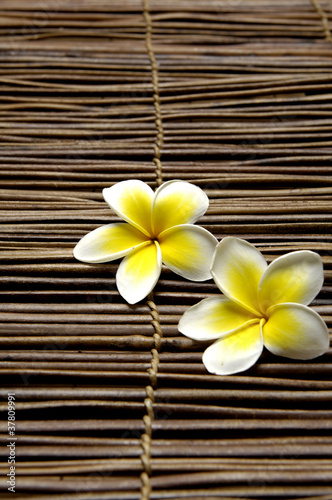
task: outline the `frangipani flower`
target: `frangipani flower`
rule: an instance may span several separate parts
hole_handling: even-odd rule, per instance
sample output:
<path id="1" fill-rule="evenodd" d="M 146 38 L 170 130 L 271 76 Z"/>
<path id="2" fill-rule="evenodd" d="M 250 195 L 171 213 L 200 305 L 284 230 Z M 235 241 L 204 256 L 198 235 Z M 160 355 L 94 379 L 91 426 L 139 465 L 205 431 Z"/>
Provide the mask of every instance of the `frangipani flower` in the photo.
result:
<path id="1" fill-rule="evenodd" d="M 192 225 L 207 209 L 209 202 L 205 193 L 198 187 L 187 182 L 174 180 L 162 184 L 155 193 L 147 184 L 138 180 L 128 180 L 116 184 L 103 190 L 104 199 L 120 218 L 126 221 L 102 226 L 87 234 L 79 241 L 74 250 L 75 259 L 88 263 L 103 263 L 124 257 L 119 266 L 116 277 L 117 286 L 120 293 L 130 304 L 136 303 L 148 295 L 158 281 L 163 263 L 173 271 L 181 276 L 194 281 L 204 281 L 211 278 L 210 266 L 217 239 L 204 228 Z"/>
<path id="2" fill-rule="evenodd" d="M 186 311 L 179 322 L 179 331 L 195 340 L 218 340 L 208 347 L 203 355 L 203 362 L 209 372 L 221 375 L 233 374 L 248 369 L 257 361 L 263 350 L 263 345 L 275 355 L 304 360 L 316 357 L 326 352 L 329 347 L 329 335 L 326 325 L 319 315 L 307 306 L 319 292 L 323 283 L 323 268 L 320 256 L 316 253 L 309 251 L 296 251 L 277 258 L 268 266 L 262 254 L 252 245 L 244 240 L 226 236 L 216 247 L 211 270 L 215 282 L 224 295 L 205 299 Z"/>

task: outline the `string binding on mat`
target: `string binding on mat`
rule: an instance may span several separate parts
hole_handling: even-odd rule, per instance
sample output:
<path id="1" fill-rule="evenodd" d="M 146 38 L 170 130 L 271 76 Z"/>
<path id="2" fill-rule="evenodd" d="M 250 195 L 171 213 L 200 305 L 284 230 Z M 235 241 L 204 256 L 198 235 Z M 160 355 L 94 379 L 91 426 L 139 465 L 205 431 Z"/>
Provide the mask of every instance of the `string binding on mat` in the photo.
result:
<path id="1" fill-rule="evenodd" d="M 145 431 L 141 437 L 141 444 L 143 452 L 140 458 L 144 469 L 140 476 L 142 486 L 141 489 L 141 500 L 150 500 L 150 495 L 152 491 L 150 477 L 152 473 L 151 458 L 152 424 L 154 417 L 153 403 L 155 402 L 154 390 L 157 386 L 157 377 L 159 361 L 159 352 L 161 348 L 161 343 L 162 333 L 158 310 L 153 298 L 152 291 L 149 295 L 147 303 L 150 309 L 152 318 L 151 324 L 153 325 L 155 332 L 153 336 L 154 342 L 154 347 L 151 351 L 152 357 L 150 362 L 151 366 L 148 370 L 149 375 L 150 385 L 146 386 L 146 397 L 144 401 L 146 412 L 143 418 Z M 143 13 L 146 25 L 146 46 L 151 66 L 151 71 L 153 87 L 153 97 L 155 112 L 155 122 L 157 130 L 156 139 L 154 145 L 154 156 L 153 161 L 156 166 L 156 183 L 159 187 L 163 182 L 161 158 L 161 150 L 163 146 L 164 136 L 160 103 L 158 71 L 158 68 L 152 45 L 152 23 L 150 13 L 148 0 L 143 0 Z"/>
<path id="2" fill-rule="evenodd" d="M 322 8 L 318 0 L 311 0 L 312 3 L 321 19 L 323 27 L 325 38 L 326 40 L 331 42 L 332 44 L 332 37 L 331 30 L 330 30 L 328 17 L 324 10 Z"/>
<path id="3" fill-rule="evenodd" d="M 145 389 L 146 393 L 146 397 L 144 401 L 146 413 L 143 418 L 145 431 L 141 437 L 141 444 L 143 451 L 141 458 L 142 465 L 144 470 L 140 476 L 142 485 L 141 490 L 141 500 L 150 500 L 151 486 L 150 481 L 150 477 L 152 473 L 151 460 L 152 425 L 155 418 L 153 404 L 155 401 L 155 397 L 154 390 L 157 386 L 157 379 L 159 360 L 159 352 L 161 345 L 162 332 L 160 322 L 158 309 L 153 299 L 153 295 L 152 291 L 149 295 L 147 303 L 150 309 L 152 318 L 151 324 L 154 326 L 155 332 L 153 336 L 154 342 L 154 347 L 151 351 L 152 357 L 150 362 L 151 366 L 148 370 L 150 383 Z"/>
<path id="4" fill-rule="evenodd" d="M 149 7 L 149 0 L 143 0 L 143 13 L 146 25 L 146 46 L 150 62 L 153 87 L 153 97 L 155 112 L 155 121 L 157 132 L 154 148 L 154 156 L 153 161 L 156 166 L 156 181 L 158 186 L 162 185 L 163 179 L 162 174 L 161 155 L 161 151 L 164 141 L 164 134 L 160 102 L 159 88 L 158 67 L 152 45 L 152 22 Z"/>

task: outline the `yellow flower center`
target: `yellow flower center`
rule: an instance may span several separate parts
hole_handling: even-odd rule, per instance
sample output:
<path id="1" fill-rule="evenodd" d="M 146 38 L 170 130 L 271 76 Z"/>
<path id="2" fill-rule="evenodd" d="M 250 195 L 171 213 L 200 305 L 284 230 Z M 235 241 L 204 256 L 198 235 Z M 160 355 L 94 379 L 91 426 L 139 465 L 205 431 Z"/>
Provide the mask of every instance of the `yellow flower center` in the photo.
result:
<path id="1" fill-rule="evenodd" d="M 263 327 L 268 320 L 266 317 L 262 317 L 260 320 L 260 325 L 262 329 Z"/>

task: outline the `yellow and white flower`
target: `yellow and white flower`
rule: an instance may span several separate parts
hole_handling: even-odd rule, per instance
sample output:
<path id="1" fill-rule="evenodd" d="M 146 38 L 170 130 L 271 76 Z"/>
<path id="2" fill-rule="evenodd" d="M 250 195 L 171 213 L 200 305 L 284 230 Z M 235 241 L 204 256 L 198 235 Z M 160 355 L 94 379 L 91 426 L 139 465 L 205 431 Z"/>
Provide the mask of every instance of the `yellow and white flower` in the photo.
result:
<path id="1" fill-rule="evenodd" d="M 88 263 L 103 263 L 124 257 L 117 272 L 116 279 L 118 289 L 121 295 L 131 304 L 138 302 L 149 294 L 158 281 L 163 263 L 174 272 L 185 278 L 195 281 L 204 281 L 211 278 L 210 266 L 217 239 L 204 228 L 192 225 L 207 209 L 209 202 L 205 193 L 198 187 L 187 182 L 175 180 L 164 183 L 155 192 L 144 182 L 137 180 L 128 180 L 116 184 L 103 190 L 104 199 L 117 215 L 125 221 L 102 226 L 87 234 L 79 241 L 74 250 L 75 259 Z"/>
<path id="2" fill-rule="evenodd" d="M 323 266 L 319 254 L 309 251 L 296 251 L 277 258 L 268 266 L 262 254 L 250 243 L 234 237 L 226 237 L 216 247 L 211 270 L 215 282 L 224 295 L 207 298 L 187 310 L 179 322 L 179 331 L 194 340 L 217 340 L 203 353 L 203 361 L 208 371 L 215 374 L 224 375 L 232 374 L 246 370 L 254 364 L 262 353 L 263 345 L 275 355 L 304 360 L 314 358 L 326 352 L 329 347 L 329 335 L 326 325 L 319 315 L 307 306 L 321 289 L 323 282 Z"/>

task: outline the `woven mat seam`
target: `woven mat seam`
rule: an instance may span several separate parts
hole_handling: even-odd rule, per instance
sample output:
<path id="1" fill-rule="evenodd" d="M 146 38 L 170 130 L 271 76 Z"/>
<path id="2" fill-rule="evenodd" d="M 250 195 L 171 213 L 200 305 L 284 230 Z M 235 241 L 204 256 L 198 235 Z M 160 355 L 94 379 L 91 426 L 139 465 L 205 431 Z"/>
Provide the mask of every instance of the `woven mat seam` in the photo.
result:
<path id="1" fill-rule="evenodd" d="M 155 417 L 153 405 L 155 401 L 155 397 L 154 390 L 157 386 L 157 379 L 159 360 L 159 352 L 161 348 L 162 329 L 161 328 L 158 309 L 154 301 L 153 292 L 151 292 L 148 297 L 147 305 L 149 306 L 152 318 L 151 323 L 156 331 L 153 336 L 154 342 L 154 347 L 151 351 L 152 357 L 150 362 L 151 366 L 148 370 L 150 382 L 150 385 L 146 386 L 146 397 L 144 401 L 146 412 L 143 418 L 145 432 L 141 435 L 141 444 L 143 452 L 140 458 L 144 469 L 140 476 L 142 485 L 141 490 L 141 500 L 150 500 L 150 495 L 152 491 L 150 480 L 150 477 L 152 473 L 151 460 L 152 426 Z"/>
<path id="2" fill-rule="evenodd" d="M 153 86 L 153 98 L 155 113 L 155 121 L 157 132 L 156 139 L 154 145 L 154 156 L 153 161 L 156 166 L 156 182 L 159 187 L 163 182 L 161 158 L 161 151 L 164 141 L 164 133 L 161 110 L 159 88 L 158 65 L 155 56 L 152 44 L 152 23 L 149 6 L 149 0 L 143 0 L 143 11 L 146 27 L 146 38 L 145 36 L 146 45 L 151 67 L 152 80 Z"/>
<path id="3" fill-rule="evenodd" d="M 327 15 L 321 6 L 318 0 L 311 0 L 311 1 L 319 16 L 320 16 L 323 27 L 325 38 L 328 41 L 332 43 L 332 37 L 331 30 L 330 30 L 328 17 Z"/>
<path id="4" fill-rule="evenodd" d="M 150 292 L 147 303 L 150 309 L 152 318 L 151 322 L 154 328 L 155 332 L 153 336 L 154 342 L 154 347 L 151 351 L 152 357 L 150 362 L 151 366 L 148 370 L 150 382 L 150 385 L 146 386 L 146 397 L 144 401 L 146 412 L 143 418 L 145 432 L 141 435 L 141 444 L 143 452 L 140 458 L 144 469 L 140 476 L 141 482 L 141 500 L 150 500 L 150 495 L 152 491 L 150 477 L 152 472 L 151 459 L 152 423 L 155 417 L 153 405 L 155 401 L 154 389 L 157 387 L 157 377 L 159 361 L 159 353 L 161 345 L 162 332 L 160 322 L 159 313 L 153 297 L 153 292 Z M 156 177 L 156 183 L 159 187 L 163 182 L 161 158 L 161 148 L 163 147 L 164 135 L 160 103 L 159 86 L 158 67 L 152 44 L 152 22 L 148 0 L 143 0 L 143 14 L 145 21 L 146 28 L 145 41 L 151 67 L 151 72 L 153 87 L 153 98 L 155 114 L 155 123 L 157 131 L 154 147 L 154 156 L 153 161 L 156 167 L 155 171 Z"/>

